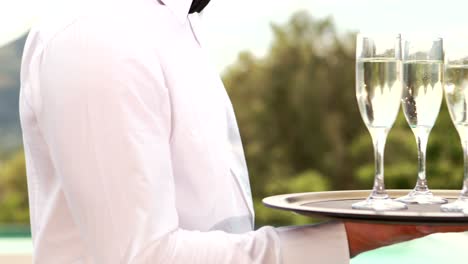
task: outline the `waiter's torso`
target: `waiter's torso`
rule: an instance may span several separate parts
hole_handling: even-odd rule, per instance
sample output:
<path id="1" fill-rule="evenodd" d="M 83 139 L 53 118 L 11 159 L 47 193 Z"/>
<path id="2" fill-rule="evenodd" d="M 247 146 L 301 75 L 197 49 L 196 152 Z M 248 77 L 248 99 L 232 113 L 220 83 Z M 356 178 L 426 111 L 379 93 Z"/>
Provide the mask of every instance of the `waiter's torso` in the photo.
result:
<path id="1" fill-rule="evenodd" d="M 211 66 L 207 55 L 200 44 L 202 36 L 198 33 L 196 13 L 184 21 L 175 16 L 171 8 L 156 0 L 122 1 L 106 9 L 105 4 L 95 6 L 82 4 L 76 9 L 70 8 L 73 12 L 61 14 L 59 18 L 46 21 L 31 31 L 23 57 L 21 101 L 28 101 L 28 107 L 21 107 L 21 115 L 27 164 L 33 238 L 37 255 L 46 260 L 53 249 L 59 252 L 77 249 L 82 242 L 78 235 L 62 235 L 74 232 L 77 227 L 72 216 L 53 161 L 49 154 L 48 144 L 40 134 L 44 130 L 40 121 L 46 105 L 41 102 L 41 61 L 55 51 L 49 44 L 72 24 L 84 19 L 92 21 L 98 27 L 114 30 L 119 27 L 133 27 L 134 34 L 128 38 L 134 38 L 135 49 L 140 49 L 138 43 L 148 38 L 156 38 L 159 44 L 151 51 L 159 54 L 160 61 L 155 63 L 155 67 L 161 67 L 170 97 L 171 125 L 170 149 L 175 190 L 175 197 L 180 227 L 189 230 L 222 230 L 235 233 L 251 230 L 253 226 L 253 209 L 245 160 L 232 106 L 222 83 L 215 69 Z M 67 63 L 67 58 L 63 58 L 63 63 Z"/>

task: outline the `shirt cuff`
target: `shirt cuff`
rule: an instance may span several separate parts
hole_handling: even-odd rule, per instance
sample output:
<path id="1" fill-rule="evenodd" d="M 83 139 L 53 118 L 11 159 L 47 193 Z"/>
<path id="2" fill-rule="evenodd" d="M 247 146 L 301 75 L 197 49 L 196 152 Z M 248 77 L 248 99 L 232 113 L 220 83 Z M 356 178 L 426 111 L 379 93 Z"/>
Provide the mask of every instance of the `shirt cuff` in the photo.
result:
<path id="1" fill-rule="evenodd" d="M 304 226 L 284 227 L 276 229 L 280 240 L 280 244 L 282 259 L 282 264 L 309 264 L 313 263 L 328 264 L 346 264 L 350 262 L 350 257 L 346 231 L 344 225 L 338 222 L 324 223 L 326 224 Z"/>

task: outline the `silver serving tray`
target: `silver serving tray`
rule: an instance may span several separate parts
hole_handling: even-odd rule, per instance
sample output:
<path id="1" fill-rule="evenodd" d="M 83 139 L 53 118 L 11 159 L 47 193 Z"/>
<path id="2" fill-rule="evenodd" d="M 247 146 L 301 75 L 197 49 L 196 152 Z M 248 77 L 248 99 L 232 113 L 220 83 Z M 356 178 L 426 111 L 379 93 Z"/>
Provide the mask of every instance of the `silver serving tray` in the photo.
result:
<path id="1" fill-rule="evenodd" d="M 268 197 L 262 200 L 267 207 L 295 212 L 302 215 L 350 221 L 381 222 L 396 224 L 436 224 L 447 225 L 468 223 L 468 215 L 461 213 L 449 213 L 440 211 L 440 205 L 408 205 L 408 210 L 394 211 L 355 210 L 350 207 L 354 202 L 366 199 L 371 191 L 369 190 L 354 190 L 352 191 L 340 191 L 318 192 L 287 194 Z M 435 195 L 445 197 L 451 202 L 455 200 L 461 191 L 455 190 L 431 190 Z M 411 190 L 388 190 L 389 194 L 393 199 L 407 194 Z"/>

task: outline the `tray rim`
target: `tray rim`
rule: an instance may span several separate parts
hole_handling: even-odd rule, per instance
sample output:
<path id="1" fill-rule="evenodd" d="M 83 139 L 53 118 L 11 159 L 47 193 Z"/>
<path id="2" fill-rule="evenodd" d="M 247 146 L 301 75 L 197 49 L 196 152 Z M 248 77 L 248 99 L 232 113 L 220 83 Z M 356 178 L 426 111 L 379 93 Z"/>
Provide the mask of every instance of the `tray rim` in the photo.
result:
<path id="1" fill-rule="evenodd" d="M 455 224 L 468 223 L 468 216 L 461 213 L 453 213 L 445 212 L 435 213 L 433 212 L 427 213 L 404 211 L 378 211 L 347 209 L 316 207 L 308 205 L 307 207 L 301 205 L 306 203 L 305 197 L 314 196 L 316 202 L 323 201 L 359 199 L 364 199 L 370 194 L 371 190 L 341 190 L 339 191 L 308 192 L 285 194 L 270 196 L 263 199 L 262 202 L 265 206 L 276 209 L 291 211 L 302 215 L 309 216 L 350 221 L 381 222 L 395 224 L 439 224 L 450 225 Z M 450 199 L 457 199 L 460 193 L 460 190 L 435 189 L 431 190 L 434 194 L 443 196 Z M 387 191 L 392 198 L 406 194 L 411 190 L 407 189 L 391 189 Z M 351 196 L 347 199 L 333 199 L 337 194 Z M 307 200 L 308 204 L 312 200 Z"/>

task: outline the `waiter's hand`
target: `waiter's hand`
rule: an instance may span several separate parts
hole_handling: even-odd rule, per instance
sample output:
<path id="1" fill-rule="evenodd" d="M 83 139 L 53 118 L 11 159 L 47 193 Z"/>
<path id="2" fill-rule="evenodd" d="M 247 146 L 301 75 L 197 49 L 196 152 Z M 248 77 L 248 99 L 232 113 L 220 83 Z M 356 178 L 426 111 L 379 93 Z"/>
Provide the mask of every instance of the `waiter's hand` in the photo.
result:
<path id="1" fill-rule="evenodd" d="M 421 237 L 434 233 L 453 232 L 459 232 L 468 231 L 468 225 L 450 226 L 440 226 L 418 225 L 402 225 L 380 224 L 365 223 L 349 222 L 345 222 L 345 226 L 347 234 L 351 258 L 363 252 L 370 250 L 400 242 L 402 242 Z"/>

